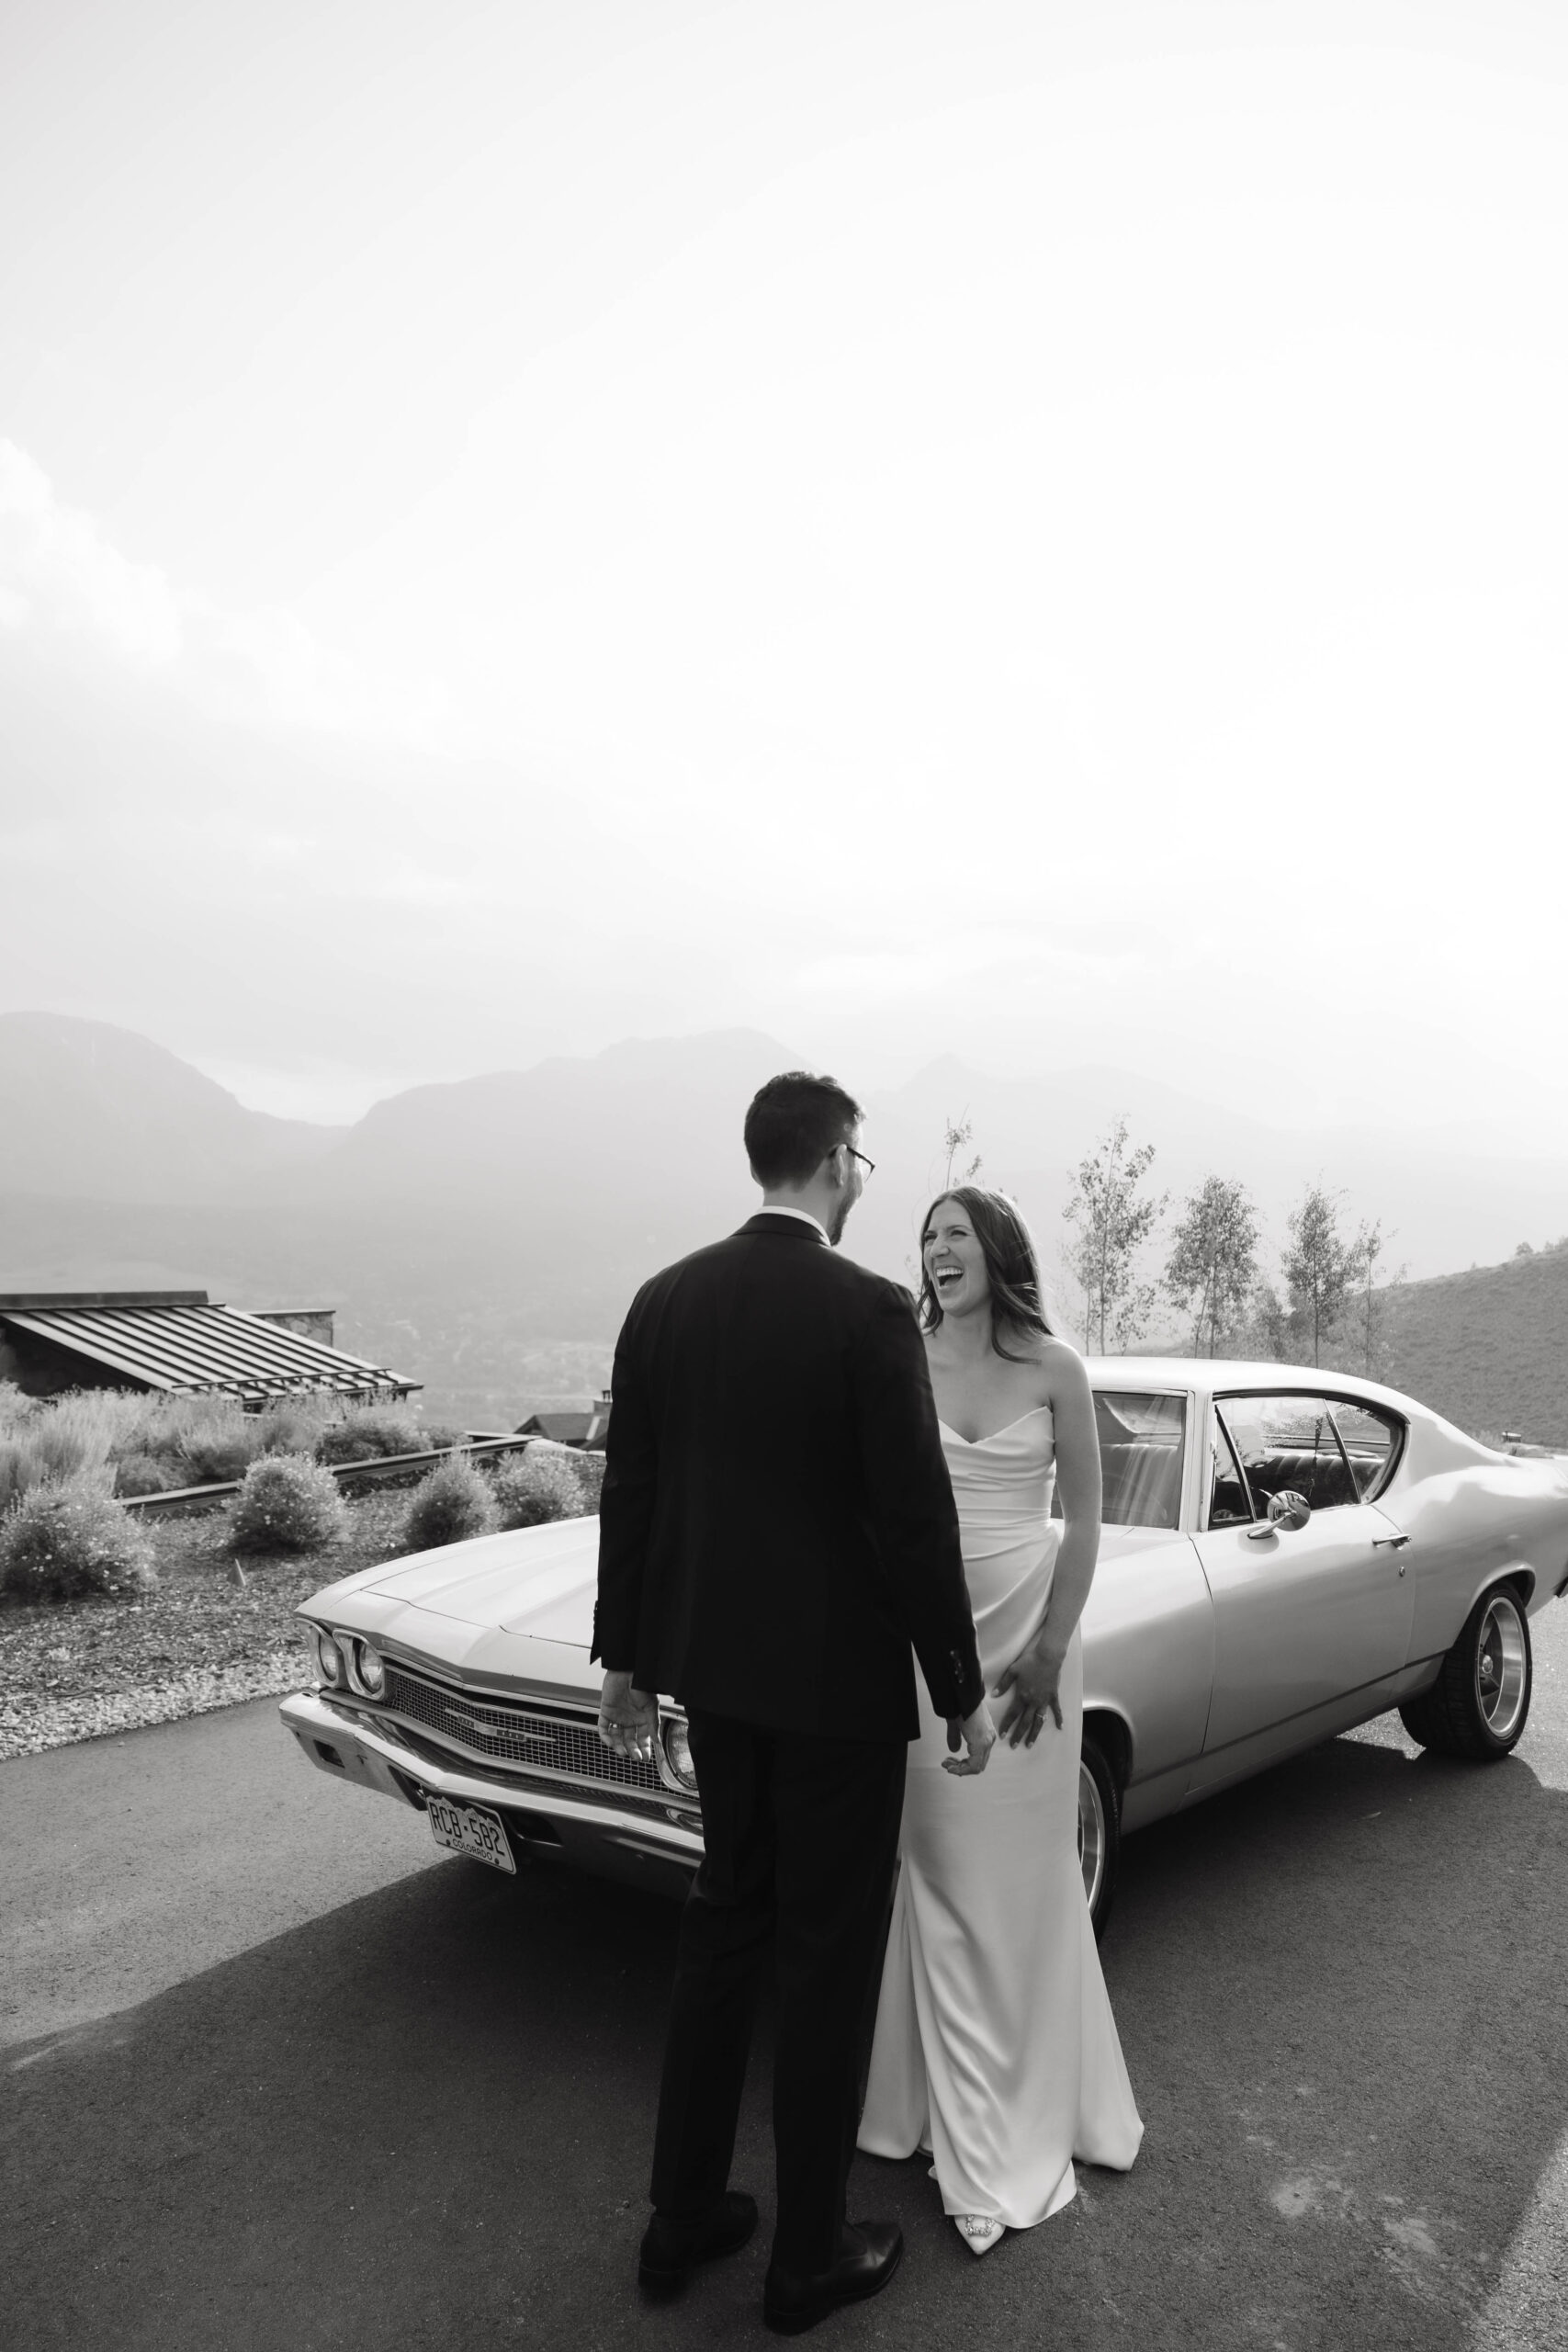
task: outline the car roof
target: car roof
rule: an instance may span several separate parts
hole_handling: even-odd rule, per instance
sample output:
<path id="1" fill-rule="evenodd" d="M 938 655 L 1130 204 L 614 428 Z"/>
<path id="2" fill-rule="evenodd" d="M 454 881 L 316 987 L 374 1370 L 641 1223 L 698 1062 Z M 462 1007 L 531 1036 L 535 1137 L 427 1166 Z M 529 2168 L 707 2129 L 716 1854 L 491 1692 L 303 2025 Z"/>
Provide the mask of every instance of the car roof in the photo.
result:
<path id="1" fill-rule="evenodd" d="M 1204 1397 L 1236 1391 L 1249 1392 L 1327 1394 L 1384 1404 L 1404 1413 L 1427 1410 L 1404 1394 L 1359 1376 L 1325 1368 L 1247 1361 L 1179 1357 L 1127 1356 L 1085 1358 L 1086 1369 L 1093 1386 L 1124 1392 L 1178 1388 Z"/>

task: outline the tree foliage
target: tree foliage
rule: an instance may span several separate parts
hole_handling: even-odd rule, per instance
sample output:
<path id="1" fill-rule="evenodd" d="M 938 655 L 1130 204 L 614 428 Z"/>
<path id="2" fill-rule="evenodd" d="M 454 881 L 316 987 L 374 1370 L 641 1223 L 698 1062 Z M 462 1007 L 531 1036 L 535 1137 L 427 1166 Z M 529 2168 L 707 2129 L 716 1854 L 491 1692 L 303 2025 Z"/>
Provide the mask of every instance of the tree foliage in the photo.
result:
<path id="1" fill-rule="evenodd" d="M 1280 1261 L 1289 1290 L 1292 1318 L 1303 1338 L 1311 1337 L 1314 1366 L 1320 1364 L 1322 1347 L 1340 1319 L 1356 1271 L 1355 1248 L 1339 1234 L 1337 1196 L 1319 1184 L 1307 1186 L 1302 1204 L 1286 1218 L 1290 1240 Z"/>
<path id="2" fill-rule="evenodd" d="M 978 1153 L 964 1167 L 955 1167 L 955 1163 L 973 1140 L 973 1127 L 966 1110 L 958 1121 L 949 1120 L 942 1137 L 946 1161 L 942 1182 L 944 1192 L 955 1185 L 970 1182 L 980 1172 L 983 1163 Z"/>
<path id="3" fill-rule="evenodd" d="M 1085 1344 L 1104 1354 L 1111 1334 L 1123 1348 L 1144 1329 L 1156 1295 L 1156 1286 L 1138 1281 L 1136 1261 L 1168 1198 L 1143 1197 L 1140 1189 L 1156 1155 L 1147 1143 L 1129 1149 L 1127 1119 L 1118 1116 L 1094 1152 L 1080 1162 L 1074 1175 L 1074 1191 L 1062 1214 L 1077 1229 L 1066 1253 L 1069 1267 L 1085 1297 Z"/>
<path id="4" fill-rule="evenodd" d="M 1162 1283 L 1168 1296 L 1194 1317 L 1194 1353 L 1215 1355 L 1219 1334 L 1235 1324 L 1251 1293 L 1256 1277 L 1259 1231 L 1256 1207 L 1243 1184 L 1211 1174 L 1185 1202 L 1174 1233 Z"/>
<path id="5" fill-rule="evenodd" d="M 1384 1235 L 1380 1219 L 1369 1224 L 1363 1221 L 1349 1247 L 1351 1294 L 1348 1309 L 1353 1320 L 1355 1348 L 1364 1377 L 1382 1378 L 1387 1370 L 1388 1342 L 1385 1328 L 1388 1289 L 1404 1279 L 1405 1269 L 1404 1263 L 1379 1278 L 1377 1270 L 1390 1237 Z"/>

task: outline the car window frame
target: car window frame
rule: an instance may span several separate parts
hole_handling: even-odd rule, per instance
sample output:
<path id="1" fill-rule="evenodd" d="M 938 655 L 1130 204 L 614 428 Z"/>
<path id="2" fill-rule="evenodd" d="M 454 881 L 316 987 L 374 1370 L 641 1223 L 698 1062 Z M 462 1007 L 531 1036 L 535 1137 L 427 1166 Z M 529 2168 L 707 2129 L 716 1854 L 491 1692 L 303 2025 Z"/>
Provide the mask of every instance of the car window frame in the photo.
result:
<path id="1" fill-rule="evenodd" d="M 1358 1494 L 1361 1503 L 1371 1503 L 1386 1493 L 1401 1463 L 1408 1442 L 1410 1426 L 1408 1418 L 1383 1405 L 1330 1391 L 1324 1391 L 1325 1398 L 1334 1414 L 1341 1408 L 1361 1411 L 1374 1419 L 1383 1419 L 1393 1425 L 1393 1439 L 1381 1474 L 1365 1494 Z M 1334 1422 L 1336 1433 L 1350 1471 L 1352 1485 L 1356 1484 L 1354 1468 L 1349 1462 L 1348 1444 L 1336 1419 Z"/>
<path id="2" fill-rule="evenodd" d="M 1230 1442 L 1230 1435 L 1221 1409 L 1226 1402 L 1295 1397 L 1320 1402 L 1329 1408 L 1329 1422 L 1355 1498 L 1352 1503 L 1320 1506 L 1323 1510 L 1346 1509 L 1373 1502 L 1387 1491 L 1403 1457 L 1409 1432 L 1408 1419 L 1382 1403 L 1350 1396 L 1322 1384 L 1309 1385 L 1303 1383 L 1214 1390 L 1210 1403 L 1220 1429 Z M 1339 1407 L 1360 1410 L 1375 1418 L 1383 1417 L 1394 1426 L 1394 1441 L 1378 1480 L 1363 1494 L 1359 1493 L 1345 1440 L 1335 1415 Z M 1230 1447 L 1248 1498 L 1255 1508 L 1257 1500 L 1235 1442 Z M 1204 1495 L 1201 1505 L 1205 1531 L 1208 1526 L 1209 1497 Z"/>
<path id="3" fill-rule="evenodd" d="M 1222 1398 L 1216 1394 L 1209 1399 L 1209 1415 L 1213 1430 L 1228 1454 L 1252 1517 L 1248 1521 L 1224 1521 L 1216 1532 L 1224 1532 L 1230 1527 L 1256 1524 L 1259 1516 L 1247 1473 L 1220 1410 Z M 1208 1532 L 1213 1526 L 1212 1516 L 1213 1480 L 1210 1474 L 1214 1447 L 1211 1441 L 1204 1443 L 1199 1472 L 1200 1487 L 1199 1516 L 1201 1532 Z"/>
<path id="4" fill-rule="evenodd" d="M 1206 1508 L 1201 1499 L 1202 1473 L 1196 1436 L 1202 1419 L 1203 1398 L 1200 1394 L 1175 1382 L 1146 1382 L 1114 1387 L 1106 1381 L 1097 1382 L 1090 1376 L 1091 1393 L 1112 1398 L 1120 1395 L 1151 1397 L 1168 1397 L 1179 1403 L 1182 1408 L 1183 1448 L 1176 1526 L 1169 1530 L 1133 1529 L 1149 1534 L 1185 1533 L 1194 1525 L 1198 1510 Z M 1101 1520 L 1106 1528 L 1132 1528 L 1132 1523 Z"/>

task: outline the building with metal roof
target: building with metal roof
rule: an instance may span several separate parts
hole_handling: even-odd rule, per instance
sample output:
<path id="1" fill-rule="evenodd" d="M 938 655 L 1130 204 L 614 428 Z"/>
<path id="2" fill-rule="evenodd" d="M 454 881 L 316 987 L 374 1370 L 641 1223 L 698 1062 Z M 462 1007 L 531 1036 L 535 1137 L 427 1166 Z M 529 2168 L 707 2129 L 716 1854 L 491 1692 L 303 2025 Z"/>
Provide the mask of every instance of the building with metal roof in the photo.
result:
<path id="1" fill-rule="evenodd" d="M 611 1412 L 611 1393 L 605 1389 L 595 1405 L 586 1410 L 548 1410 L 530 1416 L 514 1430 L 515 1435 L 541 1437 L 550 1442 L 584 1450 L 604 1452 Z"/>
<path id="2" fill-rule="evenodd" d="M 84 1386 L 229 1395 L 251 1408 L 289 1395 L 325 1394 L 349 1403 L 400 1400 L 422 1385 L 332 1345 L 331 1310 L 289 1308 L 269 1313 L 243 1311 L 209 1300 L 205 1291 L 0 1294 L 0 1379 L 11 1379 L 29 1394 L 44 1396 Z"/>

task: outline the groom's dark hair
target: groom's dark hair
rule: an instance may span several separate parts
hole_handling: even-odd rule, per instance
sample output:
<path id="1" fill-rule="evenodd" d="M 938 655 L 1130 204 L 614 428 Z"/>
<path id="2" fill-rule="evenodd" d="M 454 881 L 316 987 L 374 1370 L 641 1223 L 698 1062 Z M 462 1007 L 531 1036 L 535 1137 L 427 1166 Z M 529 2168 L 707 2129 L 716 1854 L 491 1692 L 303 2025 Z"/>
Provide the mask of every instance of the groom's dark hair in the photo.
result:
<path id="1" fill-rule="evenodd" d="M 808 1182 L 830 1150 L 846 1141 L 864 1115 L 855 1100 L 830 1077 L 792 1070 L 771 1079 L 758 1091 L 748 1109 L 743 1130 L 745 1147 L 754 1177 L 767 1188 Z"/>

